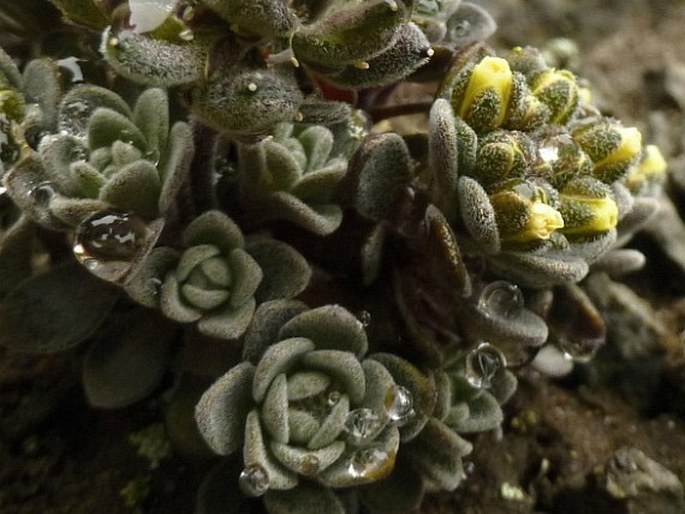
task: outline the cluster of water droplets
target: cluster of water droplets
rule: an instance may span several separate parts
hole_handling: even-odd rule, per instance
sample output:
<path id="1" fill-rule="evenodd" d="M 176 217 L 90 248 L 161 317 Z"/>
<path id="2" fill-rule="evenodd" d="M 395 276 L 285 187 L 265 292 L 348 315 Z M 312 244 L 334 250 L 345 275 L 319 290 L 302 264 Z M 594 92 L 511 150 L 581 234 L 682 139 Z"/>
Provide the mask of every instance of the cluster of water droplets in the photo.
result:
<path id="1" fill-rule="evenodd" d="M 104 280 L 112 282 L 119 282 L 129 273 L 134 261 L 145 246 L 150 233 L 144 221 L 136 216 L 130 213 L 109 209 L 94 214 L 81 223 L 76 230 L 73 251 L 78 261 L 82 264 L 94 275 Z"/>
<path id="2" fill-rule="evenodd" d="M 495 346 L 487 342 L 482 342 L 468 353 L 465 358 L 464 369 L 465 379 L 474 387 L 480 389 L 486 389 L 492 386 L 492 381 L 500 370 L 506 367 L 506 359 L 502 352 Z"/>

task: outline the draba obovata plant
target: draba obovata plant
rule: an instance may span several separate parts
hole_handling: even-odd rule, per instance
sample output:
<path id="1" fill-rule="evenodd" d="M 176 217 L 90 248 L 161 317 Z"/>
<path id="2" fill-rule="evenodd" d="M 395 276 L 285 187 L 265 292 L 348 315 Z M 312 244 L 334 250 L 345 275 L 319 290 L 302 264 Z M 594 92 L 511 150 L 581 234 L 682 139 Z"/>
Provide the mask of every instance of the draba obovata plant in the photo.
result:
<path id="1" fill-rule="evenodd" d="M 0 344 L 18 351 L 53 353 L 87 343 L 82 369 L 84 390 L 92 406 L 118 409 L 159 393 L 166 377 L 176 385 L 164 395 L 166 432 L 183 455 L 222 455 L 198 492 L 197 513 L 214 514 L 264 508 L 272 514 L 293 513 L 410 512 L 419 509 L 426 493 L 455 490 L 466 477 L 462 460 L 473 450 L 467 435 L 499 428 L 504 416 L 501 407 L 516 390 L 515 370 L 528 365 L 555 377 L 569 372 L 575 360 L 586 361 L 604 343 L 606 327 L 580 281 L 597 270 L 619 275 L 641 267 L 645 256 L 622 245 L 657 211 L 666 164 L 657 147 L 644 144 L 639 131 L 603 114 L 591 102 L 590 88 L 570 71 L 549 67 L 535 48 L 521 47 L 499 54 L 482 42 L 496 29 L 491 16 L 477 4 L 455 0 L 128 0 L 38 0 L 0 7 Z M 28 29 L 46 8 L 55 22 L 29 42 Z"/>

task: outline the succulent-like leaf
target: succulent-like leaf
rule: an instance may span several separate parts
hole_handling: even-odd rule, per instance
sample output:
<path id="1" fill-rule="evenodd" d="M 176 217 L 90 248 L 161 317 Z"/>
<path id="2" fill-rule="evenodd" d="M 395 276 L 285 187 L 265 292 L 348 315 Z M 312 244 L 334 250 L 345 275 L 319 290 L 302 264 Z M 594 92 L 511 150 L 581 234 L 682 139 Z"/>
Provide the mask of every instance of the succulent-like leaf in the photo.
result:
<path id="1" fill-rule="evenodd" d="M 109 19 L 105 12 L 100 7 L 100 3 L 93 0 L 51 0 L 49 1 L 58 7 L 69 20 L 73 22 L 99 32 L 103 30 L 109 23 Z"/>
<path id="2" fill-rule="evenodd" d="M 327 78 L 339 86 L 357 89 L 376 87 L 396 82 L 406 77 L 427 63 L 433 52 L 430 43 L 422 31 L 413 23 L 408 23 L 398 28 L 397 33 L 391 46 L 377 56 L 367 60 L 365 66 L 348 65 L 340 72 Z"/>
<path id="3" fill-rule="evenodd" d="M 498 253 L 501 245 L 496 219 L 495 211 L 483 187 L 475 180 L 466 176 L 461 176 L 458 181 L 459 206 L 462 219 L 470 234 L 482 250 L 488 253 Z"/>
<path id="4" fill-rule="evenodd" d="M 170 248 L 162 247 L 153 249 L 137 269 L 128 279 L 124 287 L 125 291 L 137 302 L 149 308 L 157 308 L 159 305 L 159 300 L 160 288 L 168 271 L 172 269 L 178 261 L 180 256 L 178 252 Z"/>
<path id="5" fill-rule="evenodd" d="M 265 302 L 257 308 L 250 326 L 245 334 L 243 350 L 243 358 L 256 365 L 266 348 L 278 342 L 281 327 L 289 320 L 308 309 L 306 305 L 301 302 L 292 300 L 276 300 Z"/>
<path id="6" fill-rule="evenodd" d="M 141 131 L 145 139 L 147 144 L 146 148 L 148 152 L 155 152 L 160 153 L 166 148 L 169 129 L 169 104 L 167 95 L 162 89 L 152 88 L 143 92 L 136 102 L 132 118 L 133 122 Z"/>
<path id="7" fill-rule="evenodd" d="M 159 316 L 139 309 L 123 319 L 113 327 L 100 333 L 86 355 L 82 375 L 84 389 L 89 402 L 92 406 L 110 409 L 128 406 L 144 398 L 156 388 L 167 370 L 174 333 L 173 325 Z"/>
<path id="8" fill-rule="evenodd" d="M 170 210 L 187 177 L 194 154 L 194 147 L 192 131 L 189 125 L 183 122 L 175 122 L 169 134 L 167 152 L 158 166 L 158 170 L 162 181 L 162 189 L 159 196 L 159 211 L 163 214 Z"/>
<path id="9" fill-rule="evenodd" d="M 6 296 L 0 305 L 0 345 L 29 353 L 50 353 L 64 350 L 79 344 L 97 330 L 119 295 L 118 289 L 94 277 L 74 261 L 54 267 L 48 271 L 30 278 L 23 282 Z"/>
<path id="10" fill-rule="evenodd" d="M 358 183 L 355 201 L 357 210 L 362 215 L 374 220 L 389 219 L 394 215 L 398 206 L 398 201 L 412 177 L 409 153 L 405 143 L 399 135 L 392 133 L 388 133 L 367 139 L 360 151 L 359 157 L 361 164 L 359 171 Z"/>
<path id="11" fill-rule="evenodd" d="M 101 50 L 110 66 L 118 73 L 124 77 L 136 82 L 154 86 L 167 87 L 194 83 L 203 78 L 205 65 L 212 41 L 196 37 L 190 42 L 177 43 L 153 38 L 146 35 L 137 34 L 131 31 L 121 31 L 115 35 L 108 28 L 103 35 Z"/>
<path id="12" fill-rule="evenodd" d="M 472 43 L 485 40 L 494 33 L 497 28 L 496 22 L 488 12 L 483 8 L 471 2 L 463 2 L 447 21 L 446 26 L 445 42 L 456 47 L 463 47 Z"/>
<path id="13" fill-rule="evenodd" d="M 355 316 L 341 306 L 335 305 L 327 305 L 301 313 L 283 325 L 279 334 L 280 338 L 297 337 L 307 338 L 314 342 L 317 350 L 337 350 L 354 353 L 360 359 L 366 352 L 368 348 L 367 336 L 362 325 Z"/>
<path id="14" fill-rule="evenodd" d="M 123 210 L 133 212 L 145 219 L 155 219 L 158 215 L 157 205 L 161 189 L 160 179 L 156 167 L 147 160 L 137 160 L 122 168 L 104 184 L 100 191 L 99 198 Z"/>
<path id="15" fill-rule="evenodd" d="M 314 484 L 315 483 L 306 482 L 293 489 L 285 491 L 276 490 L 267 492 L 264 498 L 265 506 L 269 514 L 306 514 L 314 512 L 318 512 L 330 514 L 346 514 L 347 512 L 342 502 L 331 489 Z"/>
<path id="16" fill-rule="evenodd" d="M 31 262 L 34 246 L 36 227 L 27 217 L 22 216 L 0 237 L 0 300 L 23 280 L 31 276 L 33 267 Z"/>
<path id="17" fill-rule="evenodd" d="M 47 130 L 53 132 L 57 128 L 58 112 L 58 107 L 63 92 L 60 83 L 60 73 L 58 65 L 50 59 L 46 58 L 31 60 L 24 70 L 22 76 L 22 90 L 27 102 L 35 102 L 39 105 L 41 113 L 41 122 L 43 130 Z"/>
<path id="18" fill-rule="evenodd" d="M 183 242 L 186 247 L 204 244 L 209 244 L 214 245 L 219 248 L 224 255 L 228 255 L 235 248 L 242 248 L 246 245 L 244 239 L 239 227 L 224 213 L 219 211 L 213 210 L 204 213 L 193 220 L 186 228 L 183 235 Z"/>
<path id="19" fill-rule="evenodd" d="M 254 298 L 250 298 L 237 307 L 233 308 L 230 304 L 220 308 L 217 312 L 204 315 L 198 322 L 198 328 L 203 334 L 213 337 L 230 340 L 236 339 L 244 333 L 252 318 L 256 305 Z"/>
<path id="20" fill-rule="evenodd" d="M 293 33 L 296 17 L 283 0 L 232 0 L 228 2 L 220 0 L 206 0 L 205 4 L 227 21 L 240 32 L 246 32 L 265 37 L 286 37 Z"/>
<path id="21" fill-rule="evenodd" d="M 465 477 L 461 458 L 472 452 L 472 445 L 443 423 L 434 418 L 430 418 L 423 431 L 412 442 L 407 448 L 414 466 L 419 470 L 422 475 L 441 489 L 449 491 L 455 490 Z"/>
<path id="22" fill-rule="evenodd" d="M 86 135 L 89 118 L 97 108 L 102 107 L 110 109 L 119 113 L 128 118 L 133 115 L 128 105 L 120 96 L 106 88 L 90 84 L 80 84 L 75 86 L 66 93 L 60 102 L 58 116 L 58 128 L 74 136 L 82 137 Z"/>
<path id="23" fill-rule="evenodd" d="M 429 135 L 429 165 L 432 173 L 431 178 L 431 187 L 432 199 L 439 209 L 446 213 L 447 219 L 453 219 L 455 214 L 455 193 L 457 189 L 458 171 L 458 144 L 453 111 L 450 104 L 444 99 L 437 99 L 431 108 L 429 122 L 430 126 Z"/>
<path id="24" fill-rule="evenodd" d="M 279 122 L 292 121 L 303 98 L 291 75 L 258 69 L 232 68 L 217 75 L 216 79 L 197 86 L 192 90 L 191 110 L 202 122 L 220 132 L 232 136 L 252 137 L 265 135 Z"/>
<path id="25" fill-rule="evenodd" d="M 257 262 L 263 273 L 263 278 L 255 293 L 255 297 L 261 302 L 283 298 L 290 298 L 296 296 L 306 288 L 311 277 L 312 271 L 305 258 L 290 246 L 278 241 L 269 239 L 259 239 L 247 242 L 246 249 L 250 256 Z"/>
<path id="26" fill-rule="evenodd" d="M 228 455 L 239 449 L 243 442 L 246 418 L 253 405 L 251 396 L 252 384 L 255 371 L 255 367 L 249 363 L 244 362 L 235 366 L 213 384 L 202 396 L 196 407 L 195 416 L 200 432 L 212 450 L 221 455 Z"/>
<path id="27" fill-rule="evenodd" d="M 144 136 L 140 130 L 131 120 L 120 113 L 107 108 L 102 107 L 95 110 L 88 123 L 88 145 L 91 151 L 103 147 L 109 147 L 116 141 L 120 141 L 131 144 L 142 151 L 146 151 L 147 143 Z"/>
<path id="28" fill-rule="evenodd" d="M 305 62 L 333 68 L 372 58 L 384 50 L 394 41 L 399 27 L 407 20 L 411 7 L 401 0 L 390 2 L 383 0 L 375 0 L 364 4 L 331 4 L 324 14 L 314 23 L 306 26 L 294 33 L 292 45 L 297 58 Z"/>
<path id="29" fill-rule="evenodd" d="M 254 401 L 258 402 L 262 401 L 271 383 L 279 374 L 287 372 L 292 364 L 297 361 L 305 354 L 315 349 L 314 343 L 310 340 L 303 337 L 292 337 L 294 338 L 285 339 L 274 345 L 267 348 L 258 363 L 252 389 L 252 394 Z"/>

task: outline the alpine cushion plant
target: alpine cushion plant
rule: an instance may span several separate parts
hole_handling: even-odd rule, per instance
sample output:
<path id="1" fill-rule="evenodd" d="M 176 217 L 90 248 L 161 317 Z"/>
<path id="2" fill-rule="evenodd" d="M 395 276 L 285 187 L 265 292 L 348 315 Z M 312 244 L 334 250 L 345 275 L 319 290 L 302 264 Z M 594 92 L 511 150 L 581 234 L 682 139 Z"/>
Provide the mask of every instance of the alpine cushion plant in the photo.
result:
<path id="1" fill-rule="evenodd" d="M 81 381 L 92 406 L 118 409 L 156 393 L 166 377 L 178 386 L 164 396 L 170 403 L 167 424 L 179 441 L 200 437 L 222 460 L 198 491 L 198 513 L 239 512 L 261 502 L 269 513 L 415 512 L 427 493 L 455 490 L 466 477 L 463 459 L 474 449 L 469 435 L 499 429 L 505 417 L 501 407 L 517 389 L 516 369 L 529 365 L 554 376 L 569 372 L 574 360 L 588 360 L 604 342 L 607 326 L 585 290 L 584 278 L 598 270 L 631 271 L 645 263 L 641 253 L 621 248 L 658 208 L 667 165 L 656 147 L 643 144 L 641 132 L 599 112 L 573 72 L 548 66 L 536 48 L 516 48 L 500 56 L 481 42 L 495 30 L 495 22 L 482 7 L 458 0 L 322 0 L 50 1 L 63 13 L 78 63 L 92 63 L 98 50 L 105 59 L 82 69 L 83 79 L 73 82 L 58 56 L 22 60 L 0 51 L 0 344 L 32 353 L 63 351 L 88 340 Z M 379 328 L 369 326 L 350 311 L 367 304 Z M 188 393 L 183 387 L 197 375 L 209 389 Z M 225 361 L 211 355 L 217 347 L 233 356 Z"/>

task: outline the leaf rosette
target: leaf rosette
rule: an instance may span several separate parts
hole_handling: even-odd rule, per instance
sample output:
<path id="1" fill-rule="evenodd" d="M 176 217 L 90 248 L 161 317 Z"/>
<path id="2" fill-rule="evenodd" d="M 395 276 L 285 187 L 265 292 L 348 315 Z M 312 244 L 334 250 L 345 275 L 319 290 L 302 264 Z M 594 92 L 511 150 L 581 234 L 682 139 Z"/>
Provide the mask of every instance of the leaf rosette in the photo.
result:
<path id="1" fill-rule="evenodd" d="M 82 85 L 72 89 L 62 98 L 57 111 L 56 132 L 42 137 L 35 152 L 31 151 L 8 172 L 6 183 L 8 191 L 19 207 L 41 225 L 58 230 L 73 228 L 94 213 L 110 207 L 134 213 L 145 220 L 151 220 L 164 215 L 171 206 L 188 170 L 194 150 L 190 126 L 183 122 L 177 122 L 170 128 L 168 97 L 162 89 L 148 89 L 140 95 L 133 110 L 116 94 L 100 86 Z"/>
<path id="2" fill-rule="evenodd" d="M 281 298 L 290 298 L 300 293 L 308 284 L 311 271 L 305 259 L 289 245 L 266 237 L 255 238 L 246 241 L 238 226 L 227 216 L 219 211 L 209 211 L 194 219 L 183 232 L 183 250 L 163 246 L 153 249 L 124 287 L 131 297 L 145 306 L 159 309 L 167 317 L 181 323 L 197 322 L 198 329 L 206 335 L 227 339 L 236 339 L 244 333 L 259 302 Z"/>
<path id="3" fill-rule="evenodd" d="M 348 161 L 345 155 L 335 150 L 345 143 L 342 137 L 336 139 L 330 129 L 321 125 L 314 125 L 303 128 L 287 123 L 276 125 L 273 136 L 259 144 L 241 148 L 240 162 L 245 196 L 245 207 L 261 219 L 285 219 L 318 235 L 326 235 L 336 231 L 342 220 L 342 208 L 336 204 L 334 195 L 337 185 L 347 173 Z"/>
<path id="4" fill-rule="evenodd" d="M 410 393 L 397 385 L 388 371 L 378 360 L 365 358 L 368 342 L 363 326 L 350 312 L 335 304 L 311 309 L 298 302 L 266 302 L 259 308 L 245 337 L 244 362 L 233 368 L 210 387 L 196 407 L 196 417 L 200 431 L 211 448 L 219 454 L 228 455 L 242 448 L 248 494 L 257 495 L 266 493 L 265 504 L 287 492 L 297 496 L 298 485 L 313 481 L 327 488 L 342 488 L 375 482 L 384 478 L 392 471 L 400 441 L 400 426 L 413 416 L 413 401 Z M 249 476 L 257 473 L 267 481 L 261 491 L 250 490 Z"/>

